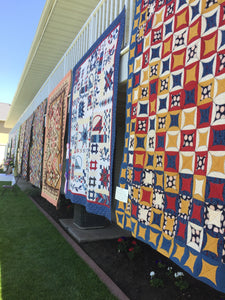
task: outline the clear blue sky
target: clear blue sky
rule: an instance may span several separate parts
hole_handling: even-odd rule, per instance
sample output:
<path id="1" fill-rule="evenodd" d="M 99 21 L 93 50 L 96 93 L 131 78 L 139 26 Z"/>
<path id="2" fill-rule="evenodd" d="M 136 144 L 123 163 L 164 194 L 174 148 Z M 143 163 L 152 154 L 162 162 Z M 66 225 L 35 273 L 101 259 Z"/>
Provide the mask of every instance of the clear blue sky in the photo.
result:
<path id="1" fill-rule="evenodd" d="M 35 35 L 36 31 L 46 0 L 0 0 L 0 102 L 11 103 L 15 94 L 32 42 Z"/>

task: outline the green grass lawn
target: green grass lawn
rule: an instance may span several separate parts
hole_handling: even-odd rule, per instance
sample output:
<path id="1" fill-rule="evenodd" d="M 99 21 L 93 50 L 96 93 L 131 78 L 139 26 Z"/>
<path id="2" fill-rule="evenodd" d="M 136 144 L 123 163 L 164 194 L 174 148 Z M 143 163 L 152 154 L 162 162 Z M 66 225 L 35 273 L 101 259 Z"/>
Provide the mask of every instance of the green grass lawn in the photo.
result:
<path id="1" fill-rule="evenodd" d="M 102 300 L 115 298 L 98 278 L 92 270 L 79 258 L 71 247 L 61 236 L 58 232 L 39 211 L 25 193 L 24 193 L 16 186 L 16 193 L 13 191 L 6 191 L 4 195 L 0 197 L 0 294 L 0 298 L 4 300 L 11 299 L 25 299 L 29 300 L 34 299 L 66 299 L 95 299 Z M 2 188 L 0 182 L 0 196 Z"/>

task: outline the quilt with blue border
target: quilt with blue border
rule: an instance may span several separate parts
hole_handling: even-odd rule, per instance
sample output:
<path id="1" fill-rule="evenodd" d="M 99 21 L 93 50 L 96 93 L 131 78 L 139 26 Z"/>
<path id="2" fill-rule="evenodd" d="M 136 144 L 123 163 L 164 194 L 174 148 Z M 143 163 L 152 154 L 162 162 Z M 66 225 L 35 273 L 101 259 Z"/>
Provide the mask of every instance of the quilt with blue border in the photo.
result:
<path id="1" fill-rule="evenodd" d="M 174 0 L 137 0 L 135 10 L 129 56 L 127 92 L 126 127 L 125 144 L 119 186 L 124 193 L 118 199 L 116 212 L 117 222 L 121 227 L 131 231 L 134 236 L 150 245 L 169 258 L 193 276 L 220 291 L 225 292 L 225 1 L 209 0 L 196 1 Z"/>
<path id="2" fill-rule="evenodd" d="M 70 105 L 68 147 L 69 155 L 67 158 L 67 186 L 66 197 L 75 203 L 80 204 L 85 206 L 87 211 L 111 219 L 111 202 L 112 176 L 113 156 L 115 136 L 115 121 L 118 81 L 119 63 L 121 46 L 123 37 L 125 17 L 125 9 L 120 14 L 94 44 L 74 68 L 73 73 L 73 80 L 72 95 Z"/>

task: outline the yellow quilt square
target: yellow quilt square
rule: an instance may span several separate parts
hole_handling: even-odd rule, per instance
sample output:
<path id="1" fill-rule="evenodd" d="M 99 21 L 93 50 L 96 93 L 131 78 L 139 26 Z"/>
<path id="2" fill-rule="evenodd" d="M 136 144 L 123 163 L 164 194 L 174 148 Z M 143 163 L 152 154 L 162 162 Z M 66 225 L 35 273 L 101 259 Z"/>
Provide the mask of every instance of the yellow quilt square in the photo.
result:
<path id="1" fill-rule="evenodd" d="M 166 151 L 179 151 L 180 145 L 180 132 L 178 131 L 168 131 L 166 134 Z"/>
<path id="2" fill-rule="evenodd" d="M 215 177 L 220 178 L 225 178 L 225 157 L 224 152 L 220 151 L 216 151 L 214 152 L 209 152 L 208 155 L 207 172 L 207 176 Z"/>
<path id="3" fill-rule="evenodd" d="M 197 129 L 196 142 L 196 151 L 206 151 L 208 150 L 208 146 L 209 138 L 210 128 L 200 128 L 202 129 Z"/>
<path id="4" fill-rule="evenodd" d="M 195 156 L 193 152 L 180 152 L 180 158 L 179 171 L 182 173 L 193 174 L 194 172 L 194 158 Z"/>
<path id="5" fill-rule="evenodd" d="M 184 109 L 182 113 L 182 121 L 181 128 L 182 130 L 186 130 L 195 129 L 196 127 L 197 112 L 197 108 L 195 106 L 194 108 Z"/>
<path id="6" fill-rule="evenodd" d="M 143 59 L 142 55 L 139 55 L 139 56 L 135 58 L 134 69 L 134 71 L 135 73 L 141 70 L 142 64 L 142 59 Z"/>

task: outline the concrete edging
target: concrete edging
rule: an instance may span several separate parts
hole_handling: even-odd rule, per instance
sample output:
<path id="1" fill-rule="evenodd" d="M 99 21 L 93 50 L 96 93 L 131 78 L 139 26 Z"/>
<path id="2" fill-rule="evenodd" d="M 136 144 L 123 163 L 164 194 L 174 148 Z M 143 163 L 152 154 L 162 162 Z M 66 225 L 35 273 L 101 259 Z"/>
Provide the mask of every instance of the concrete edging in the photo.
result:
<path id="1" fill-rule="evenodd" d="M 72 247 L 80 258 L 82 258 L 89 267 L 94 271 L 101 281 L 105 284 L 112 294 L 118 298 L 120 300 L 129 300 L 129 299 L 125 294 L 112 280 L 95 262 L 92 258 L 87 255 L 85 251 L 81 248 L 77 242 L 71 238 L 69 234 L 52 218 L 48 213 L 41 208 L 31 196 L 29 196 L 29 197 L 35 205 L 45 216 L 49 221 L 58 231 L 63 237 Z"/>

